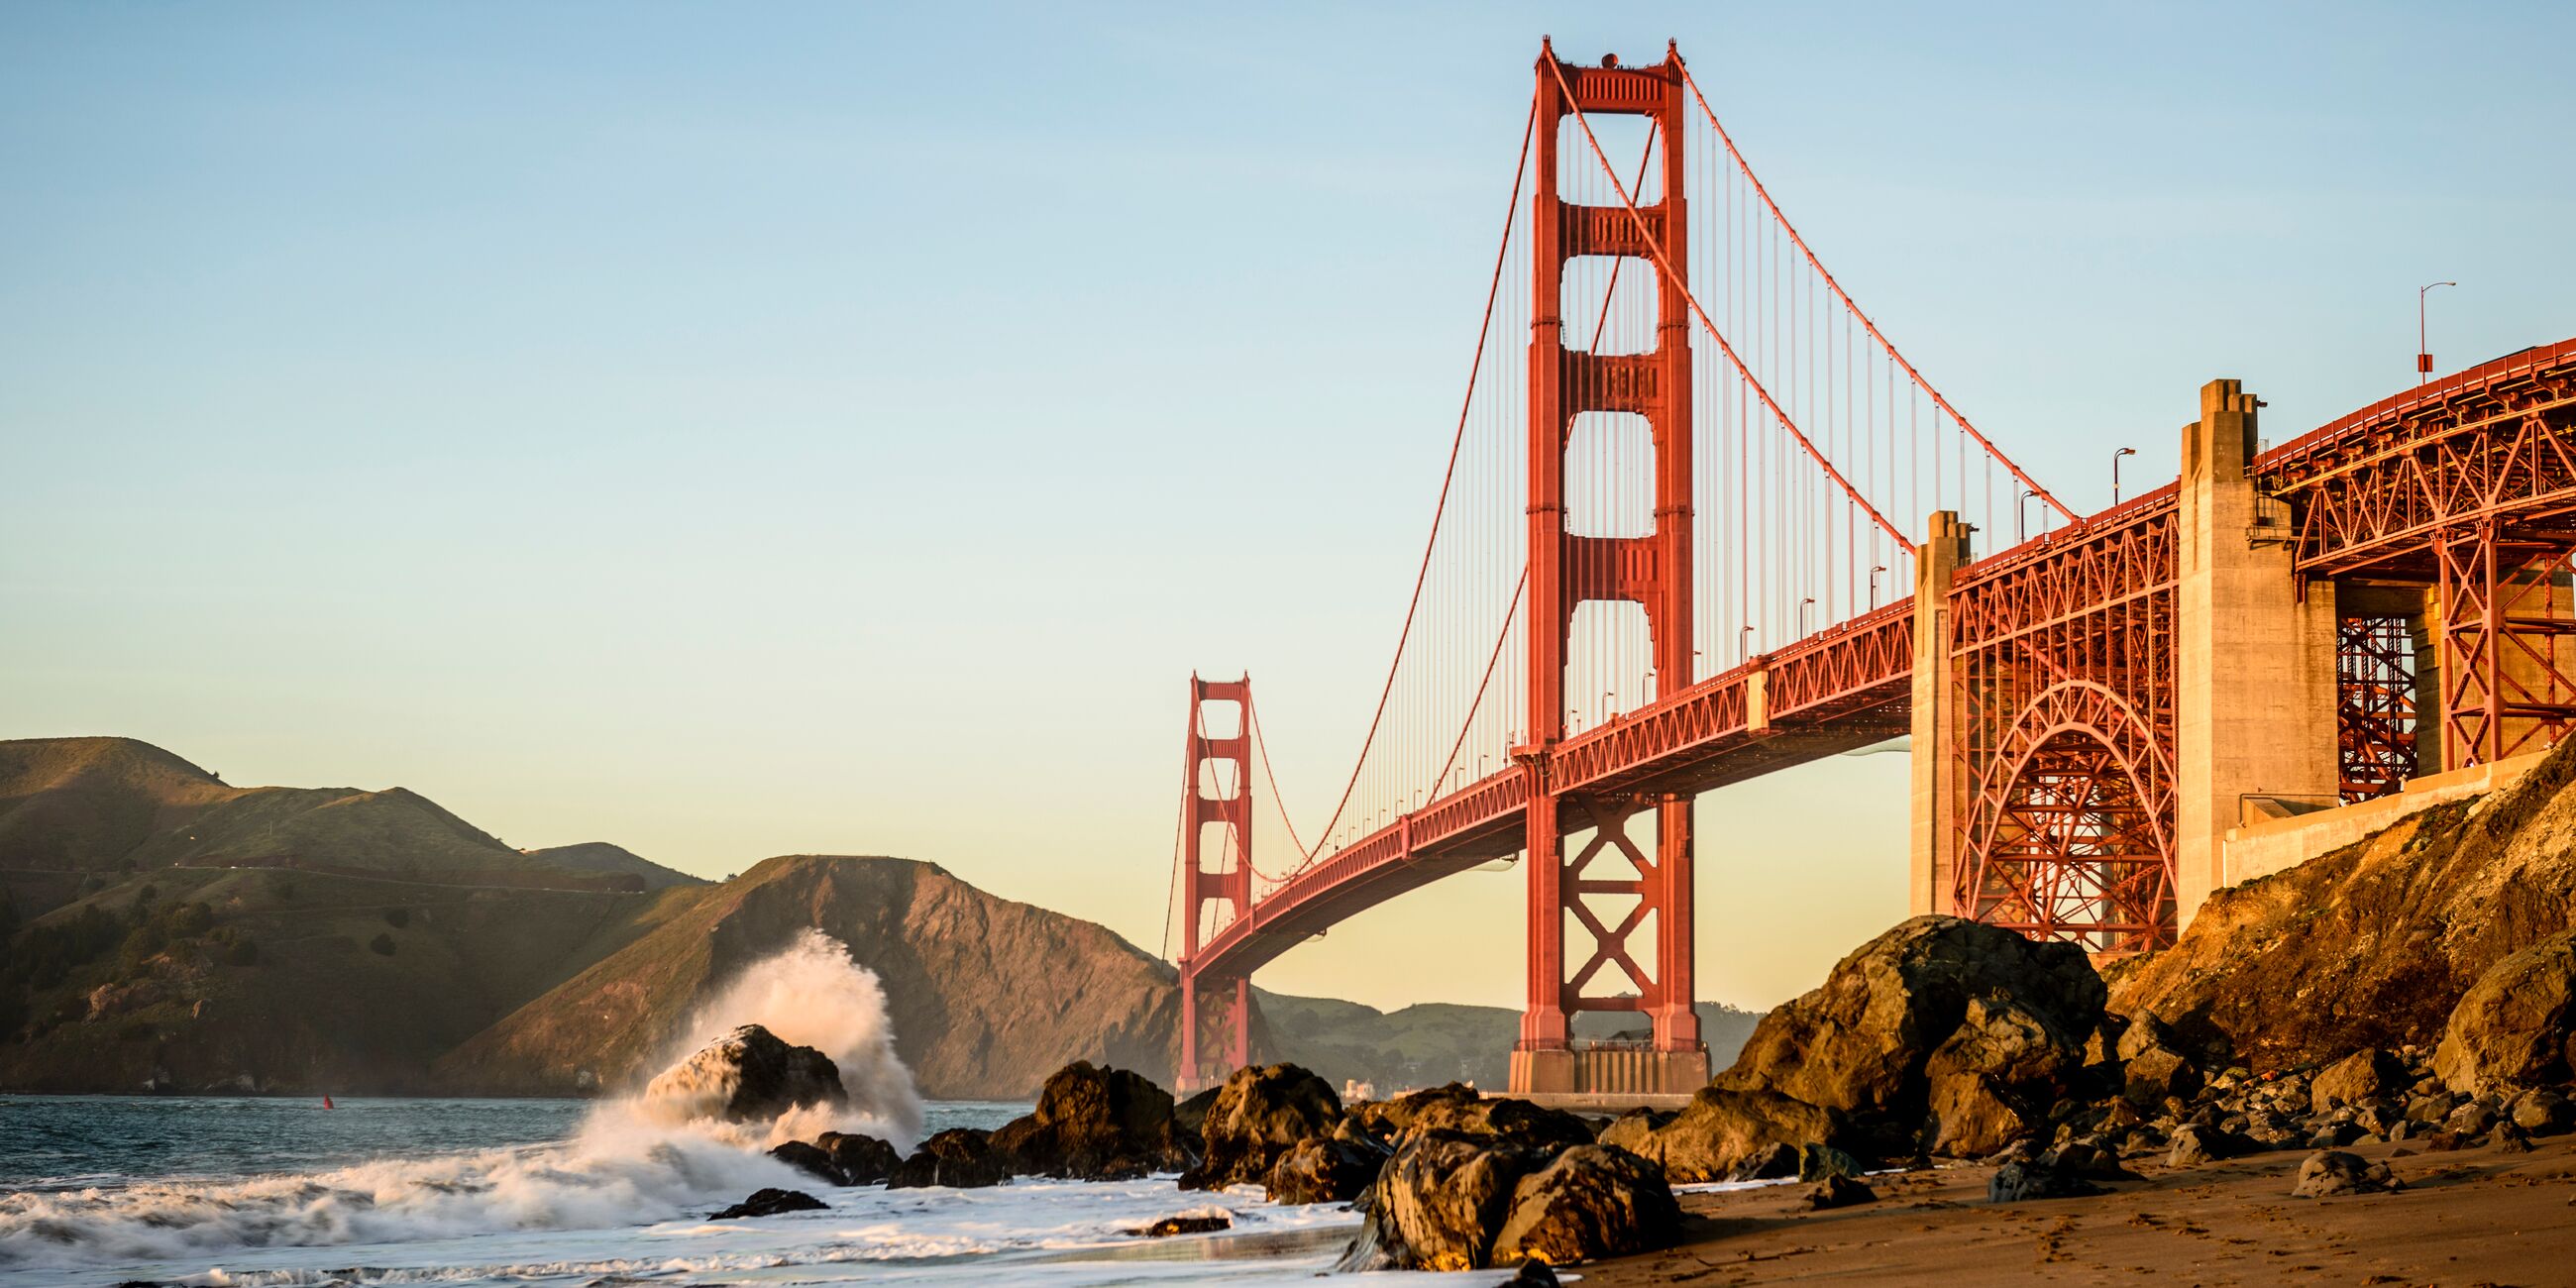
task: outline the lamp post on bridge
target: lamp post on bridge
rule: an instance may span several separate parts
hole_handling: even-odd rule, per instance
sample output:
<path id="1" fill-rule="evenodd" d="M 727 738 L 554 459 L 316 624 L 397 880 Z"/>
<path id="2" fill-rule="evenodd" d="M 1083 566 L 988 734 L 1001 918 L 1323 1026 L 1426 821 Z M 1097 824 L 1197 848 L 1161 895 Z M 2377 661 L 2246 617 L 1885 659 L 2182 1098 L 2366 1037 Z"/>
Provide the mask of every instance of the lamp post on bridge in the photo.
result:
<path id="1" fill-rule="evenodd" d="M 1869 572 L 1869 607 L 1874 610 L 1878 605 L 1878 580 L 1880 575 L 1889 571 L 1886 565 L 1874 565 Z"/>
<path id="2" fill-rule="evenodd" d="M 1747 625 L 1740 630 L 1740 661 L 1749 661 L 1751 639 L 1755 633 L 1755 626 Z"/>
<path id="3" fill-rule="evenodd" d="M 1811 596 L 1802 599 L 1798 607 L 1798 635 L 1802 640 L 1809 633 L 1807 624 L 1810 610 L 1817 601 Z"/>
<path id="4" fill-rule="evenodd" d="M 2115 508 L 2121 501 L 2120 466 L 2121 458 L 2135 455 L 2137 450 L 2132 447 L 2121 447 L 2113 453 L 2111 463 L 2112 487 L 2112 503 Z"/>
<path id="5" fill-rule="evenodd" d="M 2429 284 L 2419 288 L 2419 350 L 2416 361 L 2420 385 L 2426 381 L 2433 368 L 2426 331 L 2426 297 L 2431 289 L 2444 286 L 2457 287 L 2457 282 L 2443 281 Z"/>
<path id="6" fill-rule="evenodd" d="M 2017 542 L 2028 540 L 2027 502 L 2040 494 L 2035 490 L 2025 490 L 2020 493 L 2016 506 Z"/>

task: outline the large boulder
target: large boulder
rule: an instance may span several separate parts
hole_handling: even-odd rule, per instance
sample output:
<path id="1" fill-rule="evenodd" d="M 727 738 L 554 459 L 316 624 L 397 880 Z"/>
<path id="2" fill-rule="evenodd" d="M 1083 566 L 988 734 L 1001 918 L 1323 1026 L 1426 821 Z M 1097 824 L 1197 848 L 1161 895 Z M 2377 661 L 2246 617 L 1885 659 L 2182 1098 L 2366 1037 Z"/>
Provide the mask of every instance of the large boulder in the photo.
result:
<path id="1" fill-rule="evenodd" d="M 889 1189 L 934 1187 L 969 1188 L 998 1185 L 1008 1176 L 1004 1159 L 991 1146 L 990 1133 L 978 1129 L 956 1128 L 933 1134 L 916 1152 L 893 1171 L 886 1184 Z"/>
<path id="2" fill-rule="evenodd" d="M 2008 997 L 1971 996 L 1959 1024 L 1924 1063 L 1930 1149 L 1953 1157 L 1982 1158 L 2035 1131 L 2065 1089 L 2070 1076 L 2082 1067 L 2084 1041 L 2077 1033 L 2056 1031 L 2042 1014 Z"/>
<path id="3" fill-rule="evenodd" d="M 1331 1137 L 1308 1137 L 1280 1154 L 1262 1181 L 1270 1201 L 1282 1204 L 1307 1204 L 1351 1201 L 1365 1191 L 1388 1159 L 1386 1151 L 1367 1142 Z"/>
<path id="4" fill-rule="evenodd" d="M 1627 1148 L 1660 1165 L 1670 1182 L 1684 1183 L 1726 1180 L 1749 1162 L 1770 1156 L 1778 1146 L 1802 1150 L 1806 1145 L 1832 1143 L 1842 1135 L 1842 1122 L 1833 1111 L 1768 1090 L 1740 1090 L 1711 1086 L 1698 1091 L 1689 1105 L 1661 1128 L 1641 1133 L 1632 1127 L 1620 1128 L 1610 1143 Z"/>
<path id="5" fill-rule="evenodd" d="M 2310 1084 L 2311 1113 L 2325 1114 L 2342 1105 L 2358 1105 L 2371 1102 L 2408 1086 L 2411 1082 L 2404 1063 L 2389 1053 L 2376 1048 L 2366 1048 L 2355 1052 L 2316 1073 Z"/>
<path id="6" fill-rule="evenodd" d="M 849 1099 L 835 1063 L 818 1049 L 788 1044 L 760 1025 L 745 1025 L 719 1037 L 650 1081 L 645 1092 L 645 1103 L 653 1115 L 669 1120 L 716 1119 L 739 1122 L 768 1121 L 803 1105 L 841 1106 Z"/>
<path id="7" fill-rule="evenodd" d="M 2576 930 L 2549 938 L 2502 959 L 2467 990 L 2452 1012 L 2433 1058 L 2434 1073 L 2453 1091 L 2475 1095 L 2497 1086 L 2565 1081 L 2576 1068 Z"/>
<path id="8" fill-rule="evenodd" d="M 1620 1148 L 1587 1144 L 1565 1149 L 1543 1167 L 1521 1178 L 1514 1187 L 1511 1205 L 1493 1239 L 1485 1264 L 1502 1266 L 1534 1257 L 1554 1266 L 1671 1247 L 1679 1241 L 1680 1211 L 1664 1176 L 1655 1166 Z"/>
<path id="9" fill-rule="evenodd" d="M 873 1184 L 887 1180 L 902 1161 L 902 1156 L 888 1142 L 863 1134 L 835 1132 L 824 1132 L 811 1143 L 828 1157 L 838 1172 L 840 1184 L 853 1186 Z"/>
<path id="10" fill-rule="evenodd" d="M 1514 1206 L 1518 1182 L 1537 1167 L 1538 1160 L 1525 1151 L 1493 1145 L 1490 1141 L 1442 1132 L 1426 1132 L 1409 1137 L 1388 1162 L 1368 1192 L 1361 1231 L 1335 1269 L 1346 1271 L 1397 1269 L 1455 1271 L 1487 1267 L 1495 1235 Z"/>
<path id="11" fill-rule="evenodd" d="M 1456 1107 L 1482 1100 L 1481 1092 L 1462 1083 L 1453 1082 L 1439 1086 L 1410 1092 L 1382 1101 L 1362 1101 L 1347 1106 L 1343 1133 L 1392 1143 L 1428 1113 L 1452 1114 Z"/>
<path id="12" fill-rule="evenodd" d="M 828 1205 L 803 1192 L 773 1188 L 765 1188 L 757 1191 L 741 1202 L 730 1206 L 711 1215 L 710 1220 L 724 1220 L 764 1217 L 800 1211 L 826 1210 Z"/>
<path id="13" fill-rule="evenodd" d="M 1179 1183 L 1183 1189 L 1219 1190 L 1231 1185 L 1262 1183 L 1279 1156 L 1304 1138 L 1332 1134 L 1344 1114 L 1337 1092 L 1320 1077 L 1296 1065 L 1283 1063 L 1264 1067 L 1245 1067 L 1231 1075 L 1207 1110 L 1201 1129 L 1205 1144 L 1202 1165 L 1183 1174 Z"/>
<path id="14" fill-rule="evenodd" d="M 1504 1144 L 1548 1152 L 1593 1143 L 1594 1133 L 1582 1118 L 1562 1110 L 1546 1108 L 1524 1099 L 1509 1097 L 1482 1097 L 1469 1088 L 1465 1097 L 1445 1096 L 1422 1103 L 1396 1136 L 1436 1129 L 1489 1138 Z"/>
<path id="15" fill-rule="evenodd" d="M 1867 943 L 1836 964 L 1821 987 L 1770 1011 L 1757 1026 L 1735 1063 L 1715 1081 L 1723 1089 L 1772 1092 L 1873 1125 L 1893 1125 L 1910 1132 L 1922 1124 L 1929 1104 L 1928 1064 L 1968 1017 L 1971 1001 L 1986 1001 L 1990 1018 L 2006 1005 L 2041 1036 L 2036 1042 L 2063 1052 L 2044 1067 L 2080 1067 L 2084 1039 L 2100 1027 L 2106 990 L 2082 949 L 2070 943 L 2034 941 L 2008 931 L 1954 917 L 1930 915 L 1909 919 Z M 1959 1069 L 1987 1056 L 1983 1050 L 1960 1053 Z"/>
<path id="16" fill-rule="evenodd" d="M 1196 1164 L 1194 1153 L 1183 1146 L 1174 1122 L 1172 1096 L 1157 1085 L 1133 1071 L 1097 1067 L 1079 1060 L 1046 1079 L 1033 1112 L 995 1131 L 991 1141 L 993 1150 L 1017 1173 L 1081 1180 L 1128 1180 L 1157 1171 L 1182 1171 Z"/>

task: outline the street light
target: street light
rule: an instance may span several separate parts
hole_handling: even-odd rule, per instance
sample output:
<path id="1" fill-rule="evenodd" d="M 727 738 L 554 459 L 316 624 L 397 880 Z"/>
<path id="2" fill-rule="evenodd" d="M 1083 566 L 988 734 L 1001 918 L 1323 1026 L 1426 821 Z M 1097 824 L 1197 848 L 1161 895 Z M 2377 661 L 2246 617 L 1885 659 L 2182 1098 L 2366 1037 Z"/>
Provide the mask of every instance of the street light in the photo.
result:
<path id="1" fill-rule="evenodd" d="M 2427 284 L 2419 289 L 2419 351 L 2416 364 L 2419 375 L 2419 385 L 2428 379 L 2433 367 L 2426 335 L 2426 313 L 2425 298 L 2431 289 L 2443 286 L 2457 287 L 2457 282 L 2444 281 Z"/>
<path id="2" fill-rule="evenodd" d="M 2027 502 L 2040 494 L 2035 490 L 2024 490 L 2020 494 L 2016 507 L 2017 541 L 2024 541 L 2028 540 L 2027 523 Z"/>
<path id="3" fill-rule="evenodd" d="M 2111 463 L 2112 481 L 2112 501 L 2115 508 L 2120 502 L 2120 458 L 2135 455 L 2137 450 L 2132 447 L 2122 447 L 2114 452 Z"/>
<path id="4" fill-rule="evenodd" d="M 1755 632 L 1755 626 L 1747 625 L 1741 628 L 1740 637 L 1740 660 L 1749 660 L 1749 656 L 1751 640 Z"/>
<path id="5" fill-rule="evenodd" d="M 1869 571 L 1869 602 L 1872 609 L 1877 608 L 1878 586 L 1878 577 L 1889 570 L 1886 565 L 1874 565 Z"/>
<path id="6" fill-rule="evenodd" d="M 1798 610 L 1799 637 L 1804 638 L 1808 633 L 1807 621 L 1809 611 L 1816 601 L 1813 597 L 1807 597 L 1801 600 Z"/>

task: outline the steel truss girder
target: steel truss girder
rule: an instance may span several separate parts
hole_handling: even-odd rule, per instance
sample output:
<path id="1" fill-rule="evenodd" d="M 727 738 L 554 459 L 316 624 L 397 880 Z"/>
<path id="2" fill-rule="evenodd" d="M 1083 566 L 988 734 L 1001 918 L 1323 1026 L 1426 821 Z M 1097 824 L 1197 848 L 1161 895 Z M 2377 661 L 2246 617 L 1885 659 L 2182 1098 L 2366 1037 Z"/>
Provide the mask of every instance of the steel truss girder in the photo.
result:
<path id="1" fill-rule="evenodd" d="M 2168 945 L 2173 937 L 2174 790 L 2171 760 L 2157 730 L 2121 696 L 2100 683 L 2077 680 L 2050 686 L 2022 710 L 2002 734 L 1976 783 L 1966 813 L 1952 904 L 1978 919 L 2037 937 L 2078 941 L 2094 951 L 2131 951 Z"/>
<path id="2" fill-rule="evenodd" d="M 2414 642 L 2407 618 L 2390 616 L 2344 617 L 2337 623 L 2339 798 L 2348 804 L 2397 793 L 2418 770 Z"/>

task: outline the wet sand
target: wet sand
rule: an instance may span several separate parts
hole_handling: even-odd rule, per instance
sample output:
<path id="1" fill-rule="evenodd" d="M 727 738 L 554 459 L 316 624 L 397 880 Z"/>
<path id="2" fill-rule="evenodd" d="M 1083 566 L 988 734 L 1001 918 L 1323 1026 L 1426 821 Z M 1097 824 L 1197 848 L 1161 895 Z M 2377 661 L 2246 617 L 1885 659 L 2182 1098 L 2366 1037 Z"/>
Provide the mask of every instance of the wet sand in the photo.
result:
<path id="1" fill-rule="evenodd" d="M 2108 1182 L 2105 1196 L 1996 1205 L 1984 1199 L 1990 1167 L 1976 1165 L 1870 1178 L 1879 1202 L 1823 1213 L 1797 1210 L 1805 1185 L 1681 1197 L 1687 1224 L 1681 1248 L 1581 1268 L 1586 1288 L 1678 1283 L 1720 1285 L 1822 1282 L 1865 1285 L 1974 1284 L 2335 1285 L 2545 1286 L 2576 1283 L 2576 1136 L 2539 1140 L 2531 1153 L 2510 1153 L 2492 1147 L 2391 1158 L 2403 1145 L 2357 1145 L 2348 1152 L 2387 1162 L 2409 1188 L 2395 1193 L 2304 1199 L 2290 1197 L 2304 1148 L 2180 1170 L 2141 1160 L 2127 1164 L 2140 1181 Z"/>

